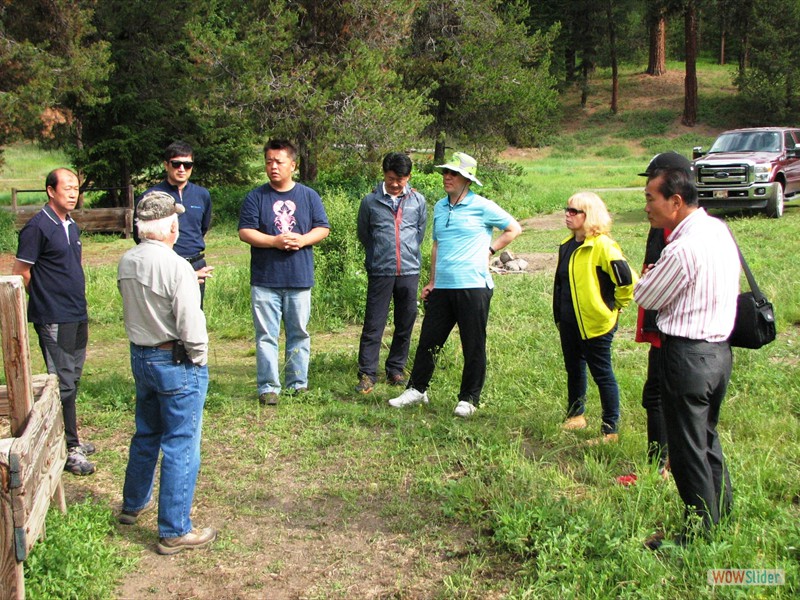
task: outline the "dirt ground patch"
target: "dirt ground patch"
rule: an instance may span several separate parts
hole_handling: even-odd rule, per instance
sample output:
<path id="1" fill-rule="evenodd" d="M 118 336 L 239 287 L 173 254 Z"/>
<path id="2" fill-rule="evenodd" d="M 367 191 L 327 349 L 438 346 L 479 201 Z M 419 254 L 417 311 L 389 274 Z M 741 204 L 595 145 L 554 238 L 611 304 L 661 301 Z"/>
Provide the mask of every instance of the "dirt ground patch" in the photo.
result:
<path id="1" fill-rule="evenodd" d="M 136 568 L 122 579 L 115 596 L 121 600 L 156 598 L 211 600 L 254 599 L 297 600 L 307 598 L 427 598 L 435 596 L 445 577 L 458 569 L 471 544 L 472 532 L 451 527 L 446 530 L 429 531 L 422 543 L 417 535 L 394 531 L 392 521 L 379 514 L 385 501 L 374 501 L 374 508 L 361 511 L 357 517 L 346 518 L 340 504 L 329 499 L 305 498 L 294 489 L 290 467 L 281 475 L 270 474 L 269 482 L 272 490 L 259 505 L 250 504 L 245 507 L 220 503 L 219 496 L 208 493 L 201 473 L 193 514 L 194 526 L 215 526 L 219 536 L 210 549 L 163 557 L 155 552 L 157 518 L 154 513 L 146 514 L 136 526 L 115 525 L 120 538 L 138 560 Z M 121 481 L 103 472 L 101 456 L 98 471 L 92 478 L 65 478 L 68 505 L 91 495 L 98 503 L 109 502 L 115 515 L 120 503 Z M 215 464 L 215 458 L 207 458 L 205 464 Z M 204 443 L 204 455 L 210 449 Z"/>
<path id="2" fill-rule="evenodd" d="M 135 569 L 123 577 L 115 593 L 120 600 L 167 598 L 184 600 L 253 599 L 297 600 L 308 598 L 432 598 L 443 593 L 443 580 L 458 572 L 476 544 L 476 532 L 455 522 L 444 522 L 424 532 L 410 530 L 407 524 L 383 513 L 391 498 L 377 497 L 359 500 L 356 513 L 336 498 L 320 497 L 297 483 L 295 465 L 284 459 L 261 480 L 269 482 L 268 489 L 248 492 L 248 498 L 234 498 L 222 493 L 202 469 L 225 468 L 229 481 L 247 481 L 252 474 L 236 463 L 236 450 L 204 440 L 203 459 L 193 512 L 195 526 L 213 526 L 220 532 L 217 540 L 208 551 L 186 552 L 168 558 L 156 554 L 157 514 L 146 514 L 136 526 L 115 525 L 118 539 L 138 559 Z M 114 514 L 121 508 L 121 473 L 103 467 L 103 455 L 111 452 L 125 458 L 133 428 L 133 418 L 112 428 L 81 428 L 85 438 L 99 442 L 98 473 L 88 478 L 65 477 L 68 505 L 90 497 L 93 502 L 109 506 Z M 84 264 L 94 266 L 115 265 L 124 251 L 117 243 L 113 248 L 99 239 L 84 247 Z M 528 262 L 527 273 L 552 272 L 555 267 L 556 253 L 514 253 Z M 557 213 L 525 220 L 522 224 L 525 229 L 562 229 L 564 216 Z M 252 345 L 249 340 L 215 341 L 218 353 L 240 356 Z M 0 273 L 10 274 L 14 259 L 13 253 L 0 255 Z M 103 345 L 103 352 L 126 353 L 125 340 Z M 221 256 L 215 265 L 230 258 Z M 207 420 L 206 429 L 215 426 Z"/>

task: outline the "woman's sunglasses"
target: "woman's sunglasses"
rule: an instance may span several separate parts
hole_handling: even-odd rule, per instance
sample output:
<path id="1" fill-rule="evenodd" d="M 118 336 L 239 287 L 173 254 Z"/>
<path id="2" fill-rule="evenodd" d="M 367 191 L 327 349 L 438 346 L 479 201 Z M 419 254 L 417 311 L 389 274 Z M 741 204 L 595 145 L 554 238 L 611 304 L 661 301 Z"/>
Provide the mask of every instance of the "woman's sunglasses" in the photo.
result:
<path id="1" fill-rule="evenodd" d="M 579 214 L 585 214 L 585 211 L 571 207 L 566 207 L 565 206 L 564 211 L 567 215 L 573 216 L 573 217 Z"/>

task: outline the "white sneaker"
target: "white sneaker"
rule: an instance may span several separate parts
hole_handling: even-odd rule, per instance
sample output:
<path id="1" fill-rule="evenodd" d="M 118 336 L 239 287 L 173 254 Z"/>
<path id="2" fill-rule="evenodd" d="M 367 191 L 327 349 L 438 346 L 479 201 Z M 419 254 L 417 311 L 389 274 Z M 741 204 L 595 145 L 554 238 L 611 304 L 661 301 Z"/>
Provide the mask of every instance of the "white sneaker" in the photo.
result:
<path id="1" fill-rule="evenodd" d="M 413 388 L 406 388 L 401 395 L 388 401 L 390 406 L 397 408 L 423 403 L 427 404 L 429 400 L 426 392 L 420 392 Z"/>
<path id="2" fill-rule="evenodd" d="M 474 414 L 477 410 L 477 407 L 470 403 L 465 401 L 459 401 L 454 410 L 455 415 L 463 418 L 467 418 Z"/>

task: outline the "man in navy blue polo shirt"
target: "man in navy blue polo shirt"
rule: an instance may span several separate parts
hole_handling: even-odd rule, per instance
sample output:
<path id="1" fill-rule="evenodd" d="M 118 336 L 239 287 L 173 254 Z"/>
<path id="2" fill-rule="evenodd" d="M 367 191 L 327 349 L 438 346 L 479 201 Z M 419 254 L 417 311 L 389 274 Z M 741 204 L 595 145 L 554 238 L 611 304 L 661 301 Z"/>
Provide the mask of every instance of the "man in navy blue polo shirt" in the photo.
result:
<path id="1" fill-rule="evenodd" d="M 328 236 L 330 226 L 319 194 L 312 189 L 294 181 L 293 176 L 296 167 L 297 149 L 289 140 L 271 139 L 264 145 L 265 169 L 269 182 L 248 193 L 240 210 L 239 239 L 251 246 L 251 302 L 256 338 L 256 361 L 259 404 L 275 406 L 284 387 L 291 395 L 307 391 L 310 354 L 310 336 L 308 329 L 311 307 L 311 289 L 314 284 L 314 246 Z M 281 321 L 285 331 L 285 366 L 279 370 L 279 338 Z M 285 386 L 281 386 L 281 371 L 284 375 Z"/>
<path id="2" fill-rule="evenodd" d="M 58 375 L 68 453 L 65 470 L 77 475 L 89 475 L 95 471 L 95 465 L 85 457 L 96 450 L 91 443 L 80 444 L 78 433 L 76 411 L 76 395 L 85 359 L 88 336 L 88 317 L 85 294 L 85 278 L 81 263 L 80 230 L 68 214 L 75 208 L 79 194 L 79 183 L 77 175 L 68 169 L 60 168 L 49 173 L 46 179 L 47 204 L 20 230 L 18 250 L 12 273 L 21 276 L 29 294 L 28 320 L 34 324 L 48 372 Z"/>
<path id="3" fill-rule="evenodd" d="M 161 191 L 170 194 L 176 202 L 184 206 L 185 212 L 179 215 L 179 238 L 174 246 L 174 251 L 191 264 L 197 275 L 200 286 L 202 307 L 206 278 L 211 276 L 214 267 L 208 266 L 205 260 L 205 244 L 204 237 L 210 227 L 212 210 L 212 205 L 209 191 L 205 188 L 189 181 L 194 166 L 193 149 L 187 142 L 175 141 L 166 148 L 164 155 L 165 180 L 147 190 L 144 194 L 154 191 Z M 140 239 L 135 235 L 137 243 Z"/>

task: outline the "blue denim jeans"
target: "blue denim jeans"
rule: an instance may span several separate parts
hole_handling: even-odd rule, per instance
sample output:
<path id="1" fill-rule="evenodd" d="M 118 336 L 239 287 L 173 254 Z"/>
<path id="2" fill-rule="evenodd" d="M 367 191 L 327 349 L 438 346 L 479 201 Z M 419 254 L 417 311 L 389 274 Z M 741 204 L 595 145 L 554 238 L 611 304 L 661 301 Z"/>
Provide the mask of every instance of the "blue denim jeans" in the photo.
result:
<path id="1" fill-rule="evenodd" d="M 203 409 L 208 386 L 208 367 L 173 363 L 171 350 L 163 350 L 130 344 L 131 365 L 136 387 L 136 431 L 131 442 L 123 492 L 123 509 L 133 511 L 141 509 L 151 500 L 159 451 L 163 452 L 161 465 L 158 507 L 158 522 L 159 536 L 163 538 L 179 537 L 193 530 L 190 515 L 200 461 L 200 449 Z"/>
<path id="2" fill-rule="evenodd" d="M 310 353 L 310 336 L 307 329 L 310 316 L 311 300 L 311 288 L 268 288 L 257 286 L 251 286 L 251 305 L 256 337 L 256 357 L 258 393 L 272 392 L 281 393 L 281 382 L 278 357 L 278 343 L 281 321 L 283 321 L 286 336 L 284 376 L 286 389 L 308 388 L 308 369 Z"/>
<path id="3" fill-rule="evenodd" d="M 601 430 L 603 434 L 616 433 L 620 412 L 619 388 L 612 368 L 611 347 L 616 326 L 607 334 L 586 340 L 582 340 L 577 324 L 563 321 L 559 325 L 561 343 L 568 384 L 568 398 L 567 417 L 583 415 L 585 408 L 585 397 L 587 389 L 587 379 L 586 370 L 587 366 L 598 388 L 602 409 L 602 421 Z"/>

